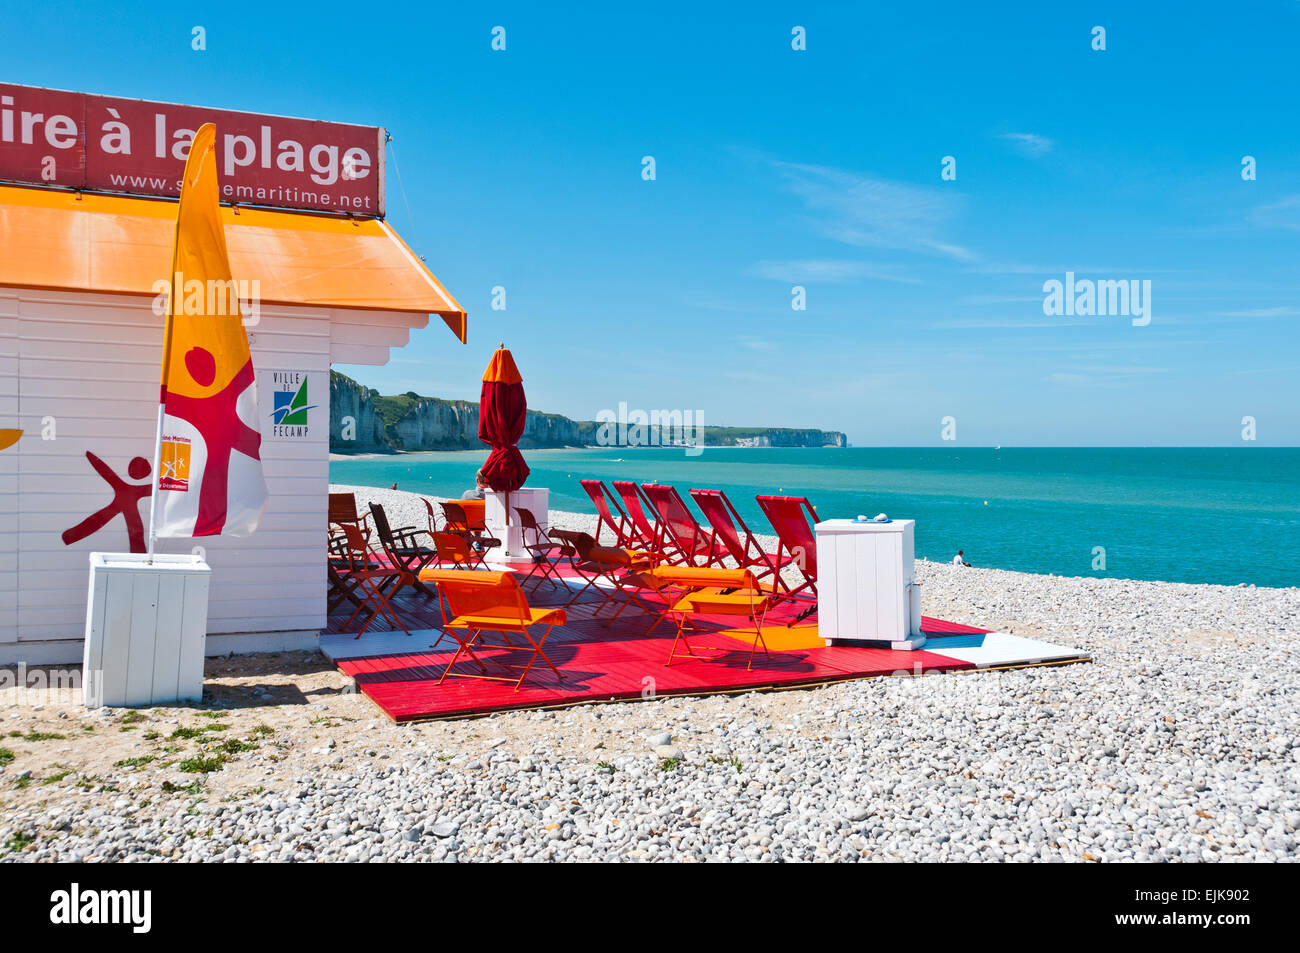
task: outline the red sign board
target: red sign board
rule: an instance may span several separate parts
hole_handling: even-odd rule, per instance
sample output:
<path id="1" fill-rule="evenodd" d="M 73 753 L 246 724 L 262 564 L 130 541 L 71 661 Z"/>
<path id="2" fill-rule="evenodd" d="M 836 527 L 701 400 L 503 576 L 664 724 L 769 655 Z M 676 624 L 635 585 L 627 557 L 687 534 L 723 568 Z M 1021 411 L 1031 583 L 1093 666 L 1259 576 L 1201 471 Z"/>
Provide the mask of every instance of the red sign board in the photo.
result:
<path id="1" fill-rule="evenodd" d="M 378 217 L 384 216 L 385 129 L 76 93 L 0 83 L 0 181 L 175 198 L 194 133 L 205 122 L 216 123 L 221 200 L 228 203 L 315 210 Z"/>

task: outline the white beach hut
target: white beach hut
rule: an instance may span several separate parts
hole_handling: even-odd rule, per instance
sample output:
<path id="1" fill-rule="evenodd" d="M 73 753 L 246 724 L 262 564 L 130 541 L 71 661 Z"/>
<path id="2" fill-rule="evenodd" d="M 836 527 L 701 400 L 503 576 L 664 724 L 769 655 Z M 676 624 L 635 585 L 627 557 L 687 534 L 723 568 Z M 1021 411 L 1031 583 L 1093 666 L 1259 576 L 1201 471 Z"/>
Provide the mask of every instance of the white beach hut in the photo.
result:
<path id="1" fill-rule="evenodd" d="M 139 549 L 138 529 L 148 519 L 147 489 L 156 422 L 163 319 L 155 309 L 155 282 L 168 276 L 176 206 L 169 200 L 23 186 L 0 186 L 0 432 L 21 430 L 23 435 L 0 453 L 0 664 L 72 663 L 82 659 L 89 552 Z M 310 647 L 326 622 L 325 535 L 328 487 L 330 363 L 380 365 L 435 313 L 464 341 L 466 313 L 382 218 L 223 206 L 232 270 L 238 280 L 258 281 L 259 307 L 248 335 L 258 381 L 264 467 L 270 498 L 261 526 L 252 537 L 160 540 L 159 552 L 187 552 L 200 545 L 212 569 L 208 626 L 208 654 Z"/>

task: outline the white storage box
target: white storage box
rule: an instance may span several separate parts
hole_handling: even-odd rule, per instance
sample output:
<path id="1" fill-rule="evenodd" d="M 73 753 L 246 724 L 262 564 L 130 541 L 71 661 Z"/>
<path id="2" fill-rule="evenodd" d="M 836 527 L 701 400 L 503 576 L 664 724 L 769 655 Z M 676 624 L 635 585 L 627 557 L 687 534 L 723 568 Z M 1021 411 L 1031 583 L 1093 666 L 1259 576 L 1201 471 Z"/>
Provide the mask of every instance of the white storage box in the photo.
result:
<path id="1" fill-rule="evenodd" d="M 818 577 L 818 634 L 828 642 L 866 642 L 902 650 L 921 648 L 926 641 L 921 629 L 920 592 L 914 581 L 914 521 L 862 522 L 844 519 L 822 521 L 816 525 Z"/>
<path id="2" fill-rule="evenodd" d="M 489 559 L 497 554 L 513 558 L 527 558 L 530 554 L 524 549 L 525 539 L 516 510 L 521 507 L 530 511 L 538 524 L 544 531 L 548 529 L 549 488 L 526 488 L 513 491 L 508 494 L 490 490 L 485 492 L 485 523 L 488 533 L 503 542 L 504 552 L 498 551 L 488 553 Z M 509 523 L 506 522 L 505 501 L 508 495 L 511 510 Z M 531 544 L 536 542 L 530 533 L 526 542 Z"/>
<path id="3" fill-rule="evenodd" d="M 155 554 L 151 559 L 145 554 L 96 553 L 90 553 L 90 575 L 83 669 L 83 688 L 86 707 L 137 707 L 177 701 L 201 701 L 210 568 L 198 555 Z"/>

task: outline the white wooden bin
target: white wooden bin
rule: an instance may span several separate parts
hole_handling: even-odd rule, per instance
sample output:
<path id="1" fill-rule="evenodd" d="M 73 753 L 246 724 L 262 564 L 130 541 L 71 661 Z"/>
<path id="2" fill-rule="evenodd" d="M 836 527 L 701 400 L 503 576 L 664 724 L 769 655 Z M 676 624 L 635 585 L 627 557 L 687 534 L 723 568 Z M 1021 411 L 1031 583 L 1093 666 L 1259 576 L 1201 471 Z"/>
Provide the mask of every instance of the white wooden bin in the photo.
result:
<path id="1" fill-rule="evenodd" d="M 921 631 L 919 587 L 914 580 L 914 521 L 864 522 L 846 519 L 823 520 L 815 526 L 818 570 L 818 623 L 820 636 L 831 642 L 867 642 L 902 650 L 921 648 L 926 640 Z"/>
<path id="2" fill-rule="evenodd" d="M 200 701 L 202 695 L 210 568 L 199 555 L 155 554 L 151 564 L 146 554 L 90 553 L 90 576 L 83 667 L 84 696 L 87 707 L 137 707 L 177 701 Z"/>
<path id="3" fill-rule="evenodd" d="M 489 533 L 503 542 L 503 549 L 490 553 L 488 558 L 504 556 L 516 558 L 529 556 L 524 544 L 536 542 L 531 537 L 526 540 L 516 510 L 521 507 L 530 511 L 541 528 L 548 530 L 549 489 L 526 487 L 507 493 L 489 490 L 485 492 L 484 522 Z M 505 500 L 508 495 L 511 510 L 509 524 L 506 520 Z"/>

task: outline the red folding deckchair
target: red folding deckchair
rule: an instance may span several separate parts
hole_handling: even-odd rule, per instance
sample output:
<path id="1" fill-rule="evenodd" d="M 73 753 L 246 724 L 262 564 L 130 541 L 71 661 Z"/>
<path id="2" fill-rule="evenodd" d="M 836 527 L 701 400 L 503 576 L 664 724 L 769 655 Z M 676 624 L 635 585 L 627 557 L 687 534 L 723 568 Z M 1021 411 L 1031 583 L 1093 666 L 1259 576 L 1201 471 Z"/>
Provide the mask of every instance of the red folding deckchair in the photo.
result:
<path id="1" fill-rule="evenodd" d="M 635 537 L 635 548 L 654 554 L 671 563 L 681 563 L 686 561 L 685 555 L 674 548 L 657 522 L 658 515 L 652 504 L 632 481 L 610 481 L 621 500 Z"/>
<path id="2" fill-rule="evenodd" d="M 458 643 L 458 647 L 439 680 L 439 685 L 449 676 L 513 682 L 516 692 L 539 657 L 561 681 L 563 676 L 544 652 L 544 644 L 554 626 L 566 624 L 567 618 L 564 608 L 530 607 L 516 578 L 509 572 L 426 570 L 420 575 L 423 580 L 436 583 L 448 602 L 453 617 L 445 623 L 445 629 Z M 500 632 L 509 649 L 523 648 L 510 641 L 509 633 L 521 634 L 533 651 L 518 678 L 488 674 L 487 667 L 474 652 L 474 646 L 490 647 L 479 640 L 483 632 Z M 452 673 L 452 669 L 463 653 L 479 667 L 480 674 Z M 530 627 L 547 626 L 540 638 L 535 638 Z M 519 668 L 498 662 L 503 668 Z"/>
<path id="3" fill-rule="evenodd" d="M 795 567 L 805 581 L 786 592 L 785 598 L 801 596 L 814 600 L 812 605 L 798 615 L 796 622 L 816 611 L 817 581 L 816 538 L 813 527 L 819 519 L 807 498 L 782 496 L 758 495 L 756 500 L 778 537 L 777 574 L 789 566 Z"/>
<path id="4" fill-rule="evenodd" d="M 373 621 L 381 616 L 398 629 L 410 634 L 391 605 L 388 590 L 415 583 L 414 574 L 381 558 L 370 549 L 360 529 L 354 524 L 340 524 L 346 536 L 346 566 L 339 572 L 353 587 L 351 592 L 361 600 L 342 628 L 346 629 L 364 608 L 372 613 L 355 635 L 358 639 Z"/>
<path id="5" fill-rule="evenodd" d="M 617 498 L 600 480 L 582 479 L 580 484 L 591 500 L 596 510 L 598 517 L 597 531 L 594 537 L 599 545 L 601 528 L 608 527 L 614 536 L 614 546 L 634 547 L 640 543 L 629 518 L 620 505 Z"/>
<path id="6" fill-rule="evenodd" d="M 778 556 L 765 550 L 751 531 L 724 492 L 717 490 L 691 489 L 690 494 L 714 531 L 715 540 L 722 544 L 740 568 L 750 569 L 760 581 L 771 575 L 775 577 L 771 583 L 774 592 L 789 592 L 789 587 L 776 570 Z"/>
<path id="7" fill-rule="evenodd" d="M 705 567 L 720 565 L 730 553 L 726 546 L 715 539 L 714 534 L 704 530 L 693 515 L 675 487 L 648 483 L 641 485 L 645 495 L 658 514 L 660 530 L 675 550 L 681 553 L 686 565 Z"/>

